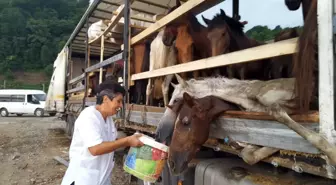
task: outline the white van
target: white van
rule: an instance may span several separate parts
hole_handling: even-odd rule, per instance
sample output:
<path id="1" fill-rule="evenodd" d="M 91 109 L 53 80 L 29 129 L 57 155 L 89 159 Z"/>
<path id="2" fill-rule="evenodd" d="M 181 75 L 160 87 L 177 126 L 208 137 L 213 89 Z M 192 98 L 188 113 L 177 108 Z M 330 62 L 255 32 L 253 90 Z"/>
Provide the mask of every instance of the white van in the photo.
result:
<path id="1" fill-rule="evenodd" d="M 42 117 L 44 114 L 44 109 L 46 97 L 46 93 L 40 90 L 26 90 L 10 89 L 6 89 L 4 90 L 0 90 L 0 116 L 5 117 L 9 115 L 10 114 L 16 114 L 17 116 L 21 116 L 24 114 L 34 114 L 35 116 Z"/>

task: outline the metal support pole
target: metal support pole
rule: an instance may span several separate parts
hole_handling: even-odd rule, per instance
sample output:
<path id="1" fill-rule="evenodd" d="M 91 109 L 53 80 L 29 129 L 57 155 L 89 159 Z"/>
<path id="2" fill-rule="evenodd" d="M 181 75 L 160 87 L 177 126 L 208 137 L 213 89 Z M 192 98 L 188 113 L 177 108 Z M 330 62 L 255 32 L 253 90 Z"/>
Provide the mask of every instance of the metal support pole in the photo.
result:
<path id="1" fill-rule="evenodd" d="M 123 41 L 124 47 L 123 54 L 124 66 L 123 81 L 123 85 L 125 89 L 126 93 L 126 95 L 124 99 L 122 113 L 122 118 L 125 118 L 126 108 L 126 103 L 128 103 L 128 98 L 129 94 L 128 89 L 128 69 L 129 43 L 129 35 L 130 37 L 129 28 L 129 23 L 130 5 L 130 0 L 125 0 L 124 16 L 124 26 Z"/>
<path id="2" fill-rule="evenodd" d="M 85 43 L 86 43 L 85 46 L 85 67 L 87 67 L 89 58 L 89 47 L 88 42 L 89 44 L 88 33 L 89 25 L 88 18 L 86 18 L 86 28 Z M 85 91 L 82 104 L 82 109 L 84 109 L 86 103 L 86 99 L 88 88 L 88 84 L 87 75 L 88 73 L 84 71 L 85 76 L 84 81 Z"/>
<path id="3" fill-rule="evenodd" d="M 239 11 L 239 0 L 233 0 L 232 4 L 233 6 L 233 12 L 232 10 L 233 15 L 232 16 L 234 19 L 239 21 L 240 20 Z"/>
<path id="4" fill-rule="evenodd" d="M 335 137 L 336 139 L 334 120 L 335 122 L 334 89 L 334 62 L 333 39 L 333 29 L 332 25 L 333 5 L 333 1 L 317 1 L 318 7 L 317 5 L 318 45 L 319 82 L 319 101 L 320 133 L 323 134 L 328 141 L 335 144 Z"/>

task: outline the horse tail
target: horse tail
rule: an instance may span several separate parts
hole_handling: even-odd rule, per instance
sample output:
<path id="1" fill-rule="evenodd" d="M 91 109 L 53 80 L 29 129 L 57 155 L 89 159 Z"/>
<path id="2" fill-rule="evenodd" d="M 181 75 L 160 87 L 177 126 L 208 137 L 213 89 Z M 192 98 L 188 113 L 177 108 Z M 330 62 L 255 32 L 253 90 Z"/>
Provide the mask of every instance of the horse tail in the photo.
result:
<path id="1" fill-rule="evenodd" d="M 297 48 L 297 52 L 294 56 L 293 69 L 293 75 L 296 79 L 295 86 L 295 92 L 297 104 L 300 111 L 308 111 L 313 91 L 314 74 L 314 70 L 316 66 L 317 36 L 317 0 L 312 0 L 308 14 L 305 20 L 302 33 L 298 39 Z"/>

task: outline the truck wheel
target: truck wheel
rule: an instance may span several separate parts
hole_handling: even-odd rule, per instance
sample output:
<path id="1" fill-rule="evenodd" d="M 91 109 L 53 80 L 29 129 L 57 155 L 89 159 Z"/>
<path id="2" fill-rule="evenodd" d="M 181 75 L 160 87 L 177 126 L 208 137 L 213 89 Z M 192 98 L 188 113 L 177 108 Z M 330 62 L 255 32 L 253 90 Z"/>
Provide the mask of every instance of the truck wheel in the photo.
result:
<path id="1" fill-rule="evenodd" d="M 37 117 L 43 117 L 44 115 L 44 110 L 43 109 L 39 109 L 39 108 L 35 110 L 34 115 Z"/>
<path id="2" fill-rule="evenodd" d="M 7 117 L 8 116 L 8 112 L 7 109 L 3 108 L 1 110 L 0 108 L 0 113 L 1 117 Z"/>

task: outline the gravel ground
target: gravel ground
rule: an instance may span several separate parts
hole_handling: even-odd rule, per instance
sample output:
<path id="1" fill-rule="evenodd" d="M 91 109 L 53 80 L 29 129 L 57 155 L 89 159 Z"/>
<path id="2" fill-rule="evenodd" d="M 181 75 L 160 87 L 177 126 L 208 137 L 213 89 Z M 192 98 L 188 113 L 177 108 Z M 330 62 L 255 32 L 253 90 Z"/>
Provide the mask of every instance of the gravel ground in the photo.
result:
<path id="1" fill-rule="evenodd" d="M 65 136 L 63 129 L 65 126 L 65 122 L 53 117 L 38 118 L 31 116 L 18 117 L 14 116 L 10 117 L 0 117 L 0 185 L 23 185 L 38 184 L 59 185 L 67 168 L 64 165 L 60 164 L 53 159 L 54 156 L 59 156 L 68 161 L 68 151 L 71 140 Z M 112 174 L 112 185 L 128 185 L 129 184 L 130 175 L 124 172 L 122 168 L 123 159 L 121 154 L 116 154 L 116 164 Z"/>

